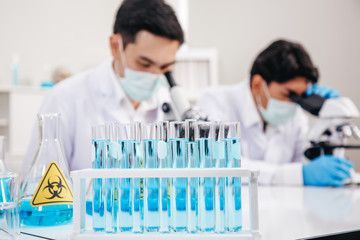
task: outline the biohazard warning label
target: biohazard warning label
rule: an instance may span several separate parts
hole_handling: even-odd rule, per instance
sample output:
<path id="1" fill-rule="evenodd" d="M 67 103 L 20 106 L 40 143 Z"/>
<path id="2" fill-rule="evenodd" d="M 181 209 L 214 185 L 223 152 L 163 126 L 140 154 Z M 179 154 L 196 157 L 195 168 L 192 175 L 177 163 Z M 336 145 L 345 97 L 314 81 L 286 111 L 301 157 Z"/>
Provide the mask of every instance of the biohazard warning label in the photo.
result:
<path id="1" fill-rule="evenodd" d="M 70 187 L 60 168 L 59 167 L 56 162 L 50 162 L 43 176 L 38 185 L 31 202 L 31 206 L 36 207 L 47 205 L 64 204 L 69 204 L 73 203 L 73 195 Z"/>

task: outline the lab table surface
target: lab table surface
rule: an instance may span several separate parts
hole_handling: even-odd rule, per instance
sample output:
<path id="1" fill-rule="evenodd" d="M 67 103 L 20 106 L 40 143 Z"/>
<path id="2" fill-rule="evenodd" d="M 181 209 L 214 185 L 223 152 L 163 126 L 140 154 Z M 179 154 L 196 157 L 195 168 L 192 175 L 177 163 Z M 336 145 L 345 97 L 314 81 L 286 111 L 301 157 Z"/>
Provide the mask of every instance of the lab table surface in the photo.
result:
<path id="1" fill-rule="evenodd" d="M 260 232 L 264 240 L 284 240 L 304 238 L 308 237 L 360 229 L 360 187 L 355 186 L 351 186 L 340 188 L 311 187 L 259 186 L 259 212 Z M 23 227 L 21 231 L 42 236 L 53 239 L 69 239 L 72 231 L 72 224 L 63 226 L 36 228 L 29 228 Z M 249 209 L 248 186 L 243 186 L 242 191 L 243 225 L 243 229 L 249 229 Z M 41 239 L 25 235 L 21 235 L 20 239 Z M 171 239 L 171 234 L 168 238 Z"/>

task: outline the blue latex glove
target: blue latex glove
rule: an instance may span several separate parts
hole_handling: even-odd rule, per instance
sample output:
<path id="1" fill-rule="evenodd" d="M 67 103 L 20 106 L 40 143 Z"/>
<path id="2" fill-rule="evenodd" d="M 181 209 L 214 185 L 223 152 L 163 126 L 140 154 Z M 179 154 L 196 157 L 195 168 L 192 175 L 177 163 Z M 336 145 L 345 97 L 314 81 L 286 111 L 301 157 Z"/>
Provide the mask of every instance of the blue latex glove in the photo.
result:
<path id="1" fill-rule="evenodd" d="M 304 185 L 317 186 L 333 186 L 338 187 L 344 185 L 343 180 L 350 178 L 350 171 L 352 167 L 353 169 L 353 164 L 349 160 L 345 158 L 336 157 L 331 155 L 324 155 L 316 158 L 309 163 L 303 166 L 303 177 Z"/>
<path id="2" fill-rule="evenodd" d="M 306 91 L 306 95 L 308 96 L 314 94 L 320 95 L 321 97 L 328 98 L 335 98 L 340 97 L 340 94 L 335 90 L 327 86 L 320 86 L 316 84 L 312 84 Z"/>

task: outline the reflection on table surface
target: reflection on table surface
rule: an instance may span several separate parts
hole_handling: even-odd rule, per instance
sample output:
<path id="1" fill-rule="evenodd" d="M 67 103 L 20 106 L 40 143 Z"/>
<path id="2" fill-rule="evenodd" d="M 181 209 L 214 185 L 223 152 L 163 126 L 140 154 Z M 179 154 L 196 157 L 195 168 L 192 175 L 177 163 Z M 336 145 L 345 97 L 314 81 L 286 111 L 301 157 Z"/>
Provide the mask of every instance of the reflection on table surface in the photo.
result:
<path id="1" fill-rule="evenodd" d="M 331 233 L 342 232 L 351 230 L 360 229 L 360 187 L 354 186 L 350 186 L 342 188 L 300 187 L 295 187 L 273 186 L 271 187 L 259 186 L 259 206 L 260 232 L 264 240 L 283 240 L 302 238 L 321 235 Z M 72 231 L 72 224 L 62 226 L 38 228 L 31 228 L 23 227 L 22 231 L 50 238 L 59 239 L 68 239 Z M 249 229 L 249 209 L 248 186 L 242 187 L 243 229 Z M 38 239 L 33 237 L 22 235 L 20 239 Z"/>
<path id="2" fill-rule="evenodd" d="M 273 186 L 271 187 L 259 187 L 259 204 L 260 226 L 260 231 L 262 235 L 262 239 L 269 240 L 295 239 L 345 231 L 360 229 L 360 188 L 357 186 L 348 186 L 343 188 L 319 187 L 285 187 L 281 186 L 277 187 Z M 243 194 L 244 204 L 246 204 L 246 200 L 247 189 L 244 187 Z M 246 206 L 243 205 L 244 212 L 243 216 L 248 216 Z M 244 219 L 247 225 L 249 219 Z"/>

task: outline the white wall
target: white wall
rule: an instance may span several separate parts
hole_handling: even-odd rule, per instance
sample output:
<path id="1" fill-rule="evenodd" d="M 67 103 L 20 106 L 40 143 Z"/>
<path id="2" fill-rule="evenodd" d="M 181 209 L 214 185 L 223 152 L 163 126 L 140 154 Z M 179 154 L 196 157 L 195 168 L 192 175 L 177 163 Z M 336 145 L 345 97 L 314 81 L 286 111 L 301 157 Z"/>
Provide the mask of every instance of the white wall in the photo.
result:
<path id="1" fill-rule="evenodd" d="M 334 0 L 298 0 L 294 1 L 282 0 L 259 0 L 255 1 L 239 0 L 190 0 L 190 47 L 217 47 L 219 51 L 220 71 L 220 82 L 226 84 L 235 83 L 248 76 L 250 68 L 255 56 L 275 39 L 284 38 L 297 41 L 303 44 L 320 70 L 320 83 L 335 87 L 343 95 L 347 95 L 354 99 L 360 108 L 360 96 L 359 92 L 360 82 L 359 72 L 360 66 L 360 0 L 346 0 L 342 1 Z"/>
<path id="2" fill-rule="evenodd" d="M 37 85 L 42 79 L 44 64 L 50 64 L 51 69 L 59 65 L 67 66 L 73 72 L 78 72 L 87 68 L 98 64 L 102 61 L 110 56 L 110 51 L 108 45 L 108 39 L 111 33 L 115 15 L 120 5 L 121 0 L 108 0 L 104 1 L 92 0 L 66 0 L 58 1 L 36 0 L 27 1 L 25 0 L 16 0 L 12 1 L 0 1 L 0 83 L 11 83 L 11 73 L 10 66 L 13 54 L 18 53 L 20 57 L 20 83 Z"/>
<path id="3" fill-rule="evenodd" d="M 250 68 L 256 55 L 274 40 L 280 38 L 284 38 L 302 43 L 309 53 L 320 71 L 320 83 L 337 89 L 341 95 L 350 97 L 355 103 L 360 108 L 360 4 L 359 0 L 295 0 L 291 1 L 285 0 L 258 0 L 254 1 L 242 0 L 189 0 L 190 14 L 189 43 L 191 47 L 217 47 L 219 54 L 220 84 L 231 84 L 240 81 L 249 76 Z M 356 169 L 360 170 L 360 150 L 347 151 L 347 155 L 358 165 Z"/>
<path id="4" fill-rule="evenodd" d="M 111 57 L 109 46 L 109 36 L 111 35 L 116 13 L 123 0 L 65 0 L 59 1 L 37 0 L 13 0 L 11 1 L 0 1 L 0 84 L 12 84 L 11 63 L 15 52 L 20 57 L 19 72 L 20 84 L 38 86 L 46 77 L 45 64 L 51 71 L 56 67 L 65 65 L 73 74 L 97 65 L 107 58 Z M 188 28 L 188 10 L 188 0 L 166 0 L 172 6 L 180 10 L 179 20 Z"/>
<path id="5" fill-rule="evenodd" d="M 190 47 L 217 47 L 219 51 L 220 65 L 220 82 L 226 84 L 237 82 L 248 75 L 249 69 L 255 55 L 273 40 L 282 37 L 301 42 L 310 53 L 315 63 L 319 66 L 321 75 L 320 82 L 333 86 L 343 94 L 355 98 L 356 102 L 360 102 L 356 87 L 348 86 L 360 86 L 357 74 L 360 64 L 358 57 L 360 53 L 360 0 L 346 0 L 342 1 L 334 0 L 297 0 L 293 1 L 281 0 L 268 1 L 264 0 L 251 1 L 243 0 L 190 0 L 189 4 L 190 12 L 189 43 Z M 35 0 L 30 1 L 20 0 L 0 1 L 0 83 L 11 83 L 10 65 L 13 53 L 18 53 L 20 57 L 20 76 L 22 83 L 38 83 L 42 75 L 42 66 L 49 63 L 52 67 L 62 65 L 68 66 L 74 73 L 95 65 L 110 56 L 108 44 L 108 38 L 111 33 L 115 14 L 122 0 L 81 0 L 73 1 L 69 0 L 57 1 Z"/>

